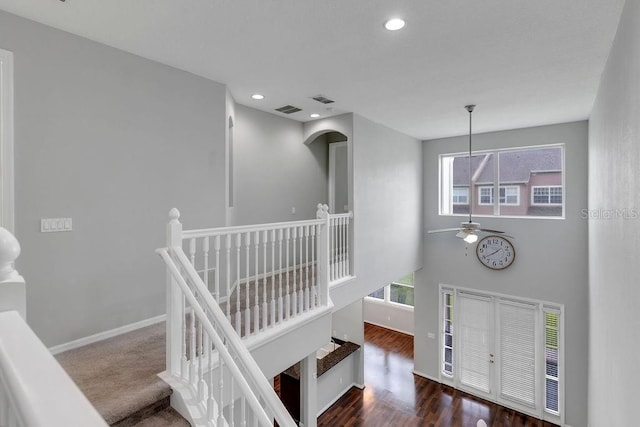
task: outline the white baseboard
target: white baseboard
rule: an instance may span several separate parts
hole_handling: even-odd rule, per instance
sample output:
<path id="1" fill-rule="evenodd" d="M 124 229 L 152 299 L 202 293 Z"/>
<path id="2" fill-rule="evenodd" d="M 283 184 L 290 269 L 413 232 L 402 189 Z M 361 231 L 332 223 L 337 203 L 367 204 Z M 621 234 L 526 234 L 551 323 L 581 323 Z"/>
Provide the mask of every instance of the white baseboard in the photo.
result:
<path id="1" fill-rule="evenodd" d="M 406 331 L 391 327 L 387 325 L 374 322 L 373 322 L 369 320 L 364 320 L 365 323 L 369 323 L 370 324 L 397 332 L 407 335 L 414 336 L 414 334 Z"/>
<path id="2" fill-rule="evenodd" d="M 332 400 L 324 407 L 317 412 L 318 417 L 328 409 L 336 402 L 348 391 L 353 387 L 363 388 L 364 387 L 360 387 L 355 383 L 353 383 L 349 385 L 344 389 Z"/>
<path id="3" fill-rule="evenodd" d="M 435 378 L 431 376 L 426 374 L 419 371 L 414 370 L 413 373 L 419 376 L 438 383 L 442 383 L 441 382 L 438 378 Z"/>
<path id="4" fill-rule="evenodd" d="M 77 348 L 97 342 L 119 335 L 161 322 L 166 320 L 166 314 L 147 319 L 110 330 L 102 332 L 75 340 L 48 348 L 49 350 L 54 355 L 59 353 Z"/>

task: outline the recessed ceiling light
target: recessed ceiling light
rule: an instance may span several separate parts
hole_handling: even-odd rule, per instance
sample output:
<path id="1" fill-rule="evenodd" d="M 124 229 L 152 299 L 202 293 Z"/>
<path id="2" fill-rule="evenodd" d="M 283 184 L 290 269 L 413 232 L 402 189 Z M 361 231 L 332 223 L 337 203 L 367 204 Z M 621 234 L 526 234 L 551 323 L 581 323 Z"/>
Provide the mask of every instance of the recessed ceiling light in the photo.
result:
<path id="1" fill-rule="evenodd" d="M 393 18 L 386 21 L 384 25 L 386 29 L 390 31 L 394 31 L 402 29 L 405 25 L 405 21 L 403 19 L 397 18 Z"/>
<path id="2" fill-rule="evenodd" d="M 256 93 L 256 94 L 251 95 L 252 99 L 256 100 L 260 100 L 264 99 L 264 95 Z"/>
<path id="3" fill-rule="evenodd" d="M 320 117 L 320 114 L 316 113 L 313 113 L 311 114 L 310 115 L 311 118 L 316 118 Z"/>

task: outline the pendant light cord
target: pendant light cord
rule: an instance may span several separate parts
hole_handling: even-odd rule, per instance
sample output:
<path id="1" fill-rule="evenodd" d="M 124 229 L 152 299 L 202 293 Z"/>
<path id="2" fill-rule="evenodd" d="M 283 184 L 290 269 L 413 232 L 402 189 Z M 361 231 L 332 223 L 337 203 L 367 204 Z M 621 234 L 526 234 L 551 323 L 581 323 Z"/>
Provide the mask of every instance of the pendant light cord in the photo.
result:
<path id="1" fill-rule="evenodd" d="M 472 153 L 472 113 L 476 105 L 468 105 L 464 107 L 469 113 L 469 142 L 468 161 L 469 183 L 469 225 L 472 221 L 473 191 L 472 184 L 472 163 L 471 159 Z"/>

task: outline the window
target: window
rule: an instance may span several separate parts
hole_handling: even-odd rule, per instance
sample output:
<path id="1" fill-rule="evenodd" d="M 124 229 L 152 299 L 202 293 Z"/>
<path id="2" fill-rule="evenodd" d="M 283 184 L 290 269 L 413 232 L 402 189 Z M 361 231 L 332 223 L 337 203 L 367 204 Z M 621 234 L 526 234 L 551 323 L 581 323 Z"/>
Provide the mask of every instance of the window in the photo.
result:
<path id="1" fill-rule="evenodd" d="M 563 201 L 563 188 L 560 186 L 536 186 L 532 188 L 532 205 L 562 205 Z"/>
<path id="2" fill-rule="evenodd" d="M 414 277 L 413 272 L 392 283 L 369 294 L 368 297 L 387 303 L 396 304 L 413 308 L 414 304 Z"/>
<path id="3" fill-rule="evenodd" d="M 493 192 L 493 187 L 480 187 L 479 190 L 479 204 L 484 205 L 493 205 L 494 201 Z"/>
<path id="4" fill-rule="evenodd" d="M 444 290 L 442 294 L 443 325 L 442 334 L 443 343 L 442 350 L 442 373 L 449 377 L 453 376 L 453 308 L 454 300 L 452 291 Z"/>
<path id="5" fill-rule="evenodd" d="M 453 188 L 453 204 L 456 205 L 467 205 L 468 203 L 468 188 L 464 187 L 457 187 Z"/>
<path id="6" fill-rule="evenodd" d="M 520 188 L 517 186 L 505 186 L 500 188 L 500 205 L 512 205 L 516 206 L 520 204 L 519 200 Z"/>
<path id="7" fill-rule="evenodd" d="M 564 217 L 564 144 L 512 149 L 503 149 L 472 153 L 471 158 L 464 154 L 444 154 L 440 156 L 440 196 L 439 211 L 440 215 L 457 215 L 468 214 L 471 206 L 471 211 L 474 215 L 533 217 Z M 469 190 L 469 180 L 473 186 Z M 495 193 L 499 193 L 499 198 L 495 198 Z"/>
<path id="8" fill-rule="evenodd" d="M 559 351 L 560 347 L 559 338 L 559 329 L 560 314 L 557 310 L 545 309 L 544 313 L 545 323 L 545 410 L 553 414 L 558 415 L 560 410 L 559 405 Z"/>
<path id="9" fill-rule="evenodd" d="M 392 282 L 389 286 L 390 290 L 390 301 L 396 303 L 406 305 L 413 307 L 414 305 L 414 295 L 413 272 L 412 274 L 407 275 L 400 279 L 396 282 Z"/>
<path id="10" fill-rule="evenodd" d="M 519 205 L 519 198 L 520 190 L 518 186 L 501 186 L 500 189 L 500 201 L 499 199 L 501 205 L 512 205 L 516 206 Z M 494 205 L 494 198 L 493 196 L 494 188 L 489 186 L 479 187 L 479 205 Z"/>
<path id="11" fill-rule="evenodd" d="M 369 297 L 378 299 L 383 300 L 385 300 L 385 287 L 384 287 L 375 291 L 368 295 Z"/>

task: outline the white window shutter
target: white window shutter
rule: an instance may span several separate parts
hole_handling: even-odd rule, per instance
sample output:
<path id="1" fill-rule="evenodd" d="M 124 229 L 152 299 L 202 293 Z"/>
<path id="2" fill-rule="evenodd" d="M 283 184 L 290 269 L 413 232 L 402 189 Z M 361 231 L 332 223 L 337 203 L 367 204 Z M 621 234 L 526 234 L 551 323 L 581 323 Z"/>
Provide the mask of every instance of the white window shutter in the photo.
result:
<path id="1" fill-rule="evenodd" d="M 492 303 L 490 299 L 460 293 L 457 298 L 459 322 L 459 375 L 460 384 L 487 393 L 491 393 L 490 363 L 491 333 L 490 335 Z"/>
<path id="2" fill-rule="evenodd" d="M 536 332 L 538 306 L 502 300 L 498 304 L 499 330 L 499 391 L 499 398 L 534 408 L 538 408 L 536 384 L 537 379 L 536 364 Z"/>

